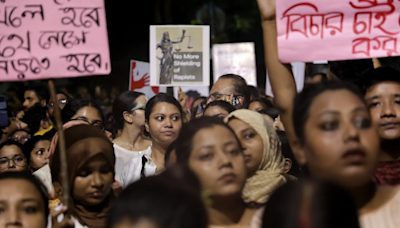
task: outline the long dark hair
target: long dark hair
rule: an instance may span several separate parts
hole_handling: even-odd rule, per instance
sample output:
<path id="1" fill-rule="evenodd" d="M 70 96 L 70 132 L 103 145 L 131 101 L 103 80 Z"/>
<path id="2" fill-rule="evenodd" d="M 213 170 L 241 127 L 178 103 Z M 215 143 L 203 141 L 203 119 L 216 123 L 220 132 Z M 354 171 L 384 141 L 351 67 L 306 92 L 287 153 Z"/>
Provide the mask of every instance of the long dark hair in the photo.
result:
<path id="1" fill-rule="evenodd" d="M 137 105 L 136 99 L 141 96 L 145 96 L 143 95 L 145 94 L 133 91 L 126 91 L 117 97 L 113 103 L 112 112 L 114 118 L 118 129 L 122 129 L 124 125 L 124 121 L 123 114 L 125 111 L 130 112 L 132 108 L 136 107 Z"/>
<path id="2" fill-rule="evenodd" d="M 266 204 L 264 213 L 262 219 L 262 228 L 291 228 L 308 227 L 329 228 L 333 227 L 348 228 L 360 228 L 357 210 L 352 198 L 345 190 L 335 185 L 329 183 L 306 180 L 289 182 L 275 191 Z"/>

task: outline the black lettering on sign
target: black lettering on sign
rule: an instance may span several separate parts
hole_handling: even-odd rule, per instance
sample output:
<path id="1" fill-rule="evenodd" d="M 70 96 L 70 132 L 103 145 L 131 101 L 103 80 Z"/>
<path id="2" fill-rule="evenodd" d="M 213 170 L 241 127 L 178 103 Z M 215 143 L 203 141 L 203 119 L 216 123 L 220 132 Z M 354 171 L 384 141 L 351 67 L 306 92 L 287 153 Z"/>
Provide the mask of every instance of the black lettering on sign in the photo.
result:
<path id="1" fill-rule="evenodd" d="M 61 21 L 63 25 L 72 25 L 75 27 L 80 27 L 91 28 L 93 24 L 95 24 L 99 27 L 100 25 L 99 10 L 103 8 L 97 7 L 67 7 L 65 8 L 60 8 L 60 9 L 64 14 L 68 14 L 68 16 L 62 17 Z"/>
<path id="2" fill-rule="evenodd" d="M 54 0 L 54 3 L 58 5 L 61 5 L 65 3 L 65 1 L 69 2 L 71 0 Z"/>
<path id="3" fill-rule="evenodd" d="M 0 34 L 0 57 L 9 58 L 14 56 L 18 49 L 19 50 L 25 50 L 30 53 L 31 49 L 30 44 L 30 32 L 28 31 L 26 35 L 26 38 L 21 36 L 17 34 L 3 35 Z"/>
<path id="4" fill-rule="evenodd" d="M 96 53 L 82 53 L 78 54 L 70 54 L 65 56 L 61 56 L 61 58 L 65 58 L 68 63 L 72 63 L 67 68 L 68 71 L 72 71 L 82 73 L 92 73 L 96 71 L 96 69 L 101 69 L 102 67 L 102 60 L 100 54 Z M 105 69 L 108 69 L 108 64 L 105 64 Z"/>
<path id="5" fill-rule="evenodd" d="M 89 33 L 87 32 L 82 31 L 82 34 L 77 34 L 76 35 L 74 31 L 41 31 L 41 35 L 39 39 L 39 45 L 41 48 L 46 50 L 51 48 L 51 47 L 53 43 L 58 46 L 59 45 L 67 49 L 73 48 L 74 46 L 87 43 L 86 42 L 86 35 Z"/>
<path id="6" fill-rule="evenodd" d="M 9 71 L 9 70 L 13 70 L 17 75 L 18 79 L 22 79 L 21 80 L 25 78 L 25 74 L 30 71 L 30 72 L 34 74 L 38 74 L 42 73 L 43 70 L 46 70 L 50 68 L 50 61 L 48 58 L 44 58 L 40 60 L 35 57 L 31 58 L 23 58 L 15 60 L 4 60 L 0 61 L 0 70 L 2 70 L 8 75 L 14 73 Z"/>
<path id="7" fill-rule="evenodd" d="M 19 8 L 15 6 L 7 6 L 3 9 L 0 9 L 0 24 L 3 24 L 8 27 L 10 26 L 16 28 L 20 27 L 22 24 L 22 19 L 25 18 L 32 19 L 36 18 L 36 14 L 39 14 L 41 21 L 44 21 L 44 13 L 43 6 L 41 5 L 25 5 L 24 7 L 20 8 Z"/>

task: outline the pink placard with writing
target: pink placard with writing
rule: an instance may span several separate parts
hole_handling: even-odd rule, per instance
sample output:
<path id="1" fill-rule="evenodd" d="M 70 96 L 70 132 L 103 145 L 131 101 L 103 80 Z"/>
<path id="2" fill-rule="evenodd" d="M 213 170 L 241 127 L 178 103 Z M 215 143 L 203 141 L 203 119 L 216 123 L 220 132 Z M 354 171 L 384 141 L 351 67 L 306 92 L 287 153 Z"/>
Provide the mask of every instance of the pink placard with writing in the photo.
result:
<path id="1" fill-rule="evenodd" d="M 105 12 L 104 0 L 0 0 L 0 81 L 14 81 L 74 77 L 110 74 L 111 68 Z"/>
<path id="2" fill-rule="evenodd" d="M 399 55 L 400 51 L 398 42 L 400 38 L 400 0 L 394 0 L 279 0 L 277 3 L 277 15 L 279 59 L 283 62 L 309 62 L 323 60 L 335 60 L 358 59 L 380 57 L 395 56 Z"/>

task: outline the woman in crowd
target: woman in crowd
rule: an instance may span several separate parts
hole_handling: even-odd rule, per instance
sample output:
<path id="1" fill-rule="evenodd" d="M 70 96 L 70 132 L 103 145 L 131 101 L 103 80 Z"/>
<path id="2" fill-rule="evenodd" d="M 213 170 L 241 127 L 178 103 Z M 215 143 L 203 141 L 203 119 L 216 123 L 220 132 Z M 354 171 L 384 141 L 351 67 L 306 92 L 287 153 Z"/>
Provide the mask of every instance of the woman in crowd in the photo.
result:
<path id="1" fill-rule="evenodd" d="M 264 213 L 262 219 L 262 228 L 295 228 L 304 227 L 327 228 L 333 227 L 338 228 L 360 228 L 356 206 L 348 192 L 341 188 L 335 185 L 323 182 L 306 180 L 291 182 L 281 187 L 274 192 L 266 204 Z"/>
<path id="2" fill-rule="evenodd" d="M 207 214 L 200 196 L 200 184 L 195 175 L 189 170 L 179 167 L 171 167 L 158 176 L 149 177 L 131 184 L 123 191 L 115 202 L 111 210 L 108 227 L 111 228 L 134 227 L 173 228 L 208 228 L 207 218 Z"/>
<path id="3" fill-rule="evenodd" d="M 30 135 L 28 131 L 21 129 L 20 129 L 13 132 L 10 137 L 10 140 L 19 142 L 19 143 L 23 145 L 24 144 L 29 140 L 31 136 Z"/>
<path id="4" fill-rule="evenodd" d="M 212 117 L 203 117 L 194 120 L 183 126 L 178 138 L 178 143 L 176 149 L 177 160 L 179 164 L 187 165 L 196 174 L 200 181 L 203 192 L 208 195 L 211 203 L 207 207 L 209 218 L 210 227 L 250 227 L 256 209 L 248 207 L 242 198 L 242 193 L 247 177 L 246 167 L 241 145 L 235 134 L 222 120 Z M 256 227 L 260 224 L 253 224 L 252 227 Z"/>
<path id="5" fill-rule="evenodd" d="M 288 138 L 299 165 L 305 167 L 311 177 L 318 179 L 327 180 L 342 186 L 352 194 L 359 212 L 360 222 L 363 228 L 375 227 L 386 228 L 400 226 L 397 206 L 400 202 L 400 188 L 373 185 L 372 178 L 377 165 L 379 149 L 379 138 L 376 130 L 371 122 L 371 117 L 362 93 L 356 88 L 340 82 L 322 83 L 309 85 L 294 99 L 296 88 L 290 67 L 279 62 L 277 51 L 277 34 L 275 16 L 275 1 L 258 0 L 259 7 L 262 15 L 267 67 L 269 71 L 270 81 L 275 97 L 276 105 L 281 113 L 282 120 L 285 126 Z"/>
<path id="6" fill-rule="evenodd" d="M 112 144 L 100 129 L 89 125 L 78 125 L 65 130 L 66 149 L 68 173 L 68 179 L 70 190 L 70 205 L 71 219 L 74 223 L 76 228 L 84 227 L 93 228 L 105 228 L 108 215 L 114 198 L 114 194 L 111 187 L 114 180 L 115 168 L 115 157 Z M 52 160 L 51 170 L 55 192 L 58 198 L 61 198 L 62 193 L 62 189 L 60 173 L 60 158 L 59 147 L 57 147 Z"/>
<path id="7" fill-rule="evenodd" d="M 72 120 L 79 120 L 87 122 L 88 124 L 96 127 L 104 131 L 104 116 L 102 111 L 100 107 L 91 100 L 83 99 L 74 99 L 65 106 L 61 113 L 63 123 L 66 123 Z"/>
<path id="8" fill-rule="evenodd" d="M 175 140 L 177 138 L 183 122 L 182 118 L 183 114 L 181 106 L 175 98 L 166 94 L 161 93 L 150 99 L 146 106 L 145 115 L 145 133 L 151 138 L 152 146 L 146 154 L 134 158 L 124 167 L 121 178 L 122 187 L 125 187 L 131 183 L 145 177 L 150 176 L 163 171 L 165 168 L 165 153 L 167 149 Z"/>
<path id="9" fill-rule="evenodd" d="M 262 97 L 260 97 L 251 101 L 249 108 L 250 110 L 258 112 L 263 115 L 264 118 L 269 122 L 278 130 L 284 131 L 284 128 L 282 123 L 280 119 L 280 114 L 278 110 L 274 108 L 273 104 L 266 98 Z"/>
<path id="10" fill-rule="evenodd" d="M 150 149 L 151 141 L 143 135 L 143 131 L 145 120 L 145 111 L 147 100 L 144 94 L 132 91 L 127 91 L 116 98 L 113 105 L 113 115 L 118 129 L 122 129 L 122 134 L 114 140 L 114 148 L 116 159 L 116 180 L 119 182 L 123 167 L 133 158 L 144 154 Z"/>
<path id="11" fill-rule="evenodd" d="M 273 126 L 266 121 L 259 113 L 249 110 L 242 109 L 233 112 L 224 120 L 234 131 L 241 143 L 246 164 L 247 172 L 248 177 L 243 191 L 242 196 L 245 202 L 252 204 L 256 207 L 266 203 L 270 195 L 276 188 L 285 183 L 287 180 L 285 176 L 285 159 L 281 152 L 281 145 L 277 134 Z"/>
<path id="12" fill-rule="evenodd" d="M 229 103 L 225 101 L 218 100 L 212 102 L 207 105 L 204 112 L 204 116 L 213 116 L 221 118 L 224 118 L 230 114 L 228 113 L 230 113 L 236 110 L 236 108 L 232 105 Z"/>
<path id="13" fill-rule="evenodd" d="M 48 202 L 48 194 L 45 187 L 34 177 L 26 173 L 12 172 L 0 174 L 0 227 L 41 228 L 45 228 L 47 225 L 49 213 Z M 62 228 L 67 226 L 58 226 Z"/>
<path id="14" fill-rule="evenodd" d="M 50 151 L 51 139 L 47 138 L 43 136 L 34 136 L 25 144 L 24 145 L 24 154 L 28 163 L 28 170 L 31 174 L 32 173 L 49 163 Z"/>
<path id="15" fill-rule="evenodd" d="M 28 165 L 27 160 L 23 153 L 23 145 L 17 142 L 13 141 L 7 141 L 1 144 L 0 145 L 0 173 L 9 172 L 27 172 L 27 169 Z"/>

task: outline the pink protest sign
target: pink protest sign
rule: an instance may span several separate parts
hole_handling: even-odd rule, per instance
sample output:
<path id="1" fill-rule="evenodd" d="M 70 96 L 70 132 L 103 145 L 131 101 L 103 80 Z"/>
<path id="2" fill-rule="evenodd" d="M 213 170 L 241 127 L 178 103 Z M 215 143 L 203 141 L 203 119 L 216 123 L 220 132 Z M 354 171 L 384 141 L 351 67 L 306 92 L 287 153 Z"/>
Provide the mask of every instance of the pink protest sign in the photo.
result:
<path id="1" fill-rule="evenodd" d="M 111 70 L 104 2 L 103 0 L 5 0 L 0 0 L 0 81 L 11 81 L 59 78 L 109 74 Z"/>
<path id="2" fill-rule="evenodd" d="M 400 38 L 400 0 L 386 0 L 299 0 L 281 0 L 277 2 L 277 17 L 279 58 L 283 62 L 309 62 L 323 60 L 339 60 L 394 56 L 399 55 L 398 39 Z"/>

